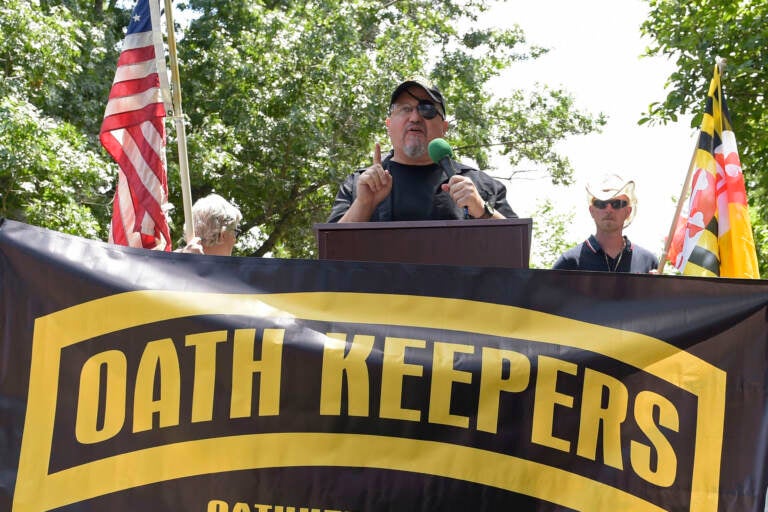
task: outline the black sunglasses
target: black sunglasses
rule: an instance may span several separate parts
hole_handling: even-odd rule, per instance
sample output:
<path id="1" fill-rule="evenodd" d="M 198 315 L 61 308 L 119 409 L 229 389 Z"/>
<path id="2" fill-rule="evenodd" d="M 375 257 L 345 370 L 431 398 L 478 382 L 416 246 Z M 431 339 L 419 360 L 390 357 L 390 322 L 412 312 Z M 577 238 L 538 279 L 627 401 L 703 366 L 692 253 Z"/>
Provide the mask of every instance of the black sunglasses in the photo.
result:
<path id="1" fill-rule="evenodd" d="M 422 117 L 426 119 L 432 119 L 438 115 L 439 111 L 434 103 L 426 100 L 421 100 L 417 106 L 417 110 Z"/>
<path id="2" fill-rule="evenodd" d="M 618 210 L 624 208 L 628 205 L 628 201 L 620 199 L 602 200 L 594 199 L 592 203 L 596 208 L 601 209 L 605 209 L 609 204 L 614 210 Z"/>
<path id="3" fill-rule="evenodd" d="M 430 120 L 439 115 L 443 117 L 436 105 L 428 100 L 420 100 L 415 108 L 424 119 Z M 414 107 L 410 105 L 392 105 L 390 108 L 390 116 L 394 113 L 409 115 L 413 112 Z"/>
<path id="4" fill-rule="evenodd" d="M 234 231 L 236 239 L 237 238 L 239 238 L 242 234 L 243 232 L 241 227 L 239 226 L 237 226 Z"/>

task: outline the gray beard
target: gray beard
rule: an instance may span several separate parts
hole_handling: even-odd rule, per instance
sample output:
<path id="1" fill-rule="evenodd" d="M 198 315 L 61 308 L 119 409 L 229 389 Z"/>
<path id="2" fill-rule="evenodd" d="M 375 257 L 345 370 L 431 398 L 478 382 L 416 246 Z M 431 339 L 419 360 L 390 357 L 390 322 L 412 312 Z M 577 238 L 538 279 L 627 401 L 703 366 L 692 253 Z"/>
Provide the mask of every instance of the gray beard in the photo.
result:
<path id="1" fill-rule="evenodd" d="M 403 149 L 404 154 L 411 158 L 417 158 L 423 156 L 427 152 L 427 147 L 424 143 L 420 142 L 418 143 L 409 145 L 405 145 Z"/>

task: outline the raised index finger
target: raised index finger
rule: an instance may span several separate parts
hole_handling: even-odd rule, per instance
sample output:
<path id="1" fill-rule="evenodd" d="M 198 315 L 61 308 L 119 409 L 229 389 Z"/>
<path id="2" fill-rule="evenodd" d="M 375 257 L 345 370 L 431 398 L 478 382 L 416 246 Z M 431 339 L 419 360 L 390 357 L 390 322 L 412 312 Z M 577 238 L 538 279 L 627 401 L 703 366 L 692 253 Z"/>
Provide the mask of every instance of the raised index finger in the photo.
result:
<path id="1" fill-rule="evenodd" d="M 375 143 L 375 144 L 373 160 L 373 164 L 376 165 L 381 165 L 381 148 L 379 142 Z"/>

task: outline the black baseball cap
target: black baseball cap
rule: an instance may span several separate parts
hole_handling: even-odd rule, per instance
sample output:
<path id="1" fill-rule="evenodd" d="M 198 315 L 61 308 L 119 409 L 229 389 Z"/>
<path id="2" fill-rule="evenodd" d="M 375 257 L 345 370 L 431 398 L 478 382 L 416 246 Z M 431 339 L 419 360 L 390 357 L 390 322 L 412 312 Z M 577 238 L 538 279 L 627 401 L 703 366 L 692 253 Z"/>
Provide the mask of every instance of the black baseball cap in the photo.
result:
<path id="1" fill-rule="evenodd" d="M 413 78 L 400 83 L 391 95 L 390 104 L 392 106 L 397 98 L 410 87 L 419 87 L 423 89 L 435 103 L 440 106 L 441 114 L 445 119 L 446 108 L 443 97 L 437 86 L 425 79 L 421 78 Z"/>

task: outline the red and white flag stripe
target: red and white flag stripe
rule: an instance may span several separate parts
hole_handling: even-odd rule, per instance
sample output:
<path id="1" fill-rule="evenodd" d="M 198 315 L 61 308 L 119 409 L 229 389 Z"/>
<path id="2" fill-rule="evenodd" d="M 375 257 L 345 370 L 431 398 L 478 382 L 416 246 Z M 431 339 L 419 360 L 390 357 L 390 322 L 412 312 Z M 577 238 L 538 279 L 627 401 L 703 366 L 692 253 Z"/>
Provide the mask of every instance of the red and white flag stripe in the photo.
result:
<path id="1" fill-rule="evenodd" d="M 119 166 L 117 188 L 115 194 L 109 242 L 122 245 L 170 251 L 172 247 L 166 212 L 169 208 L 165 151 L 166 142 L 165 121 L 168 90 L 162 36 L 160 29 L 160 7 L 157 0 L 138 0 L 133 12 L 118 64 L 100 132 L 100 141 Z"/>

